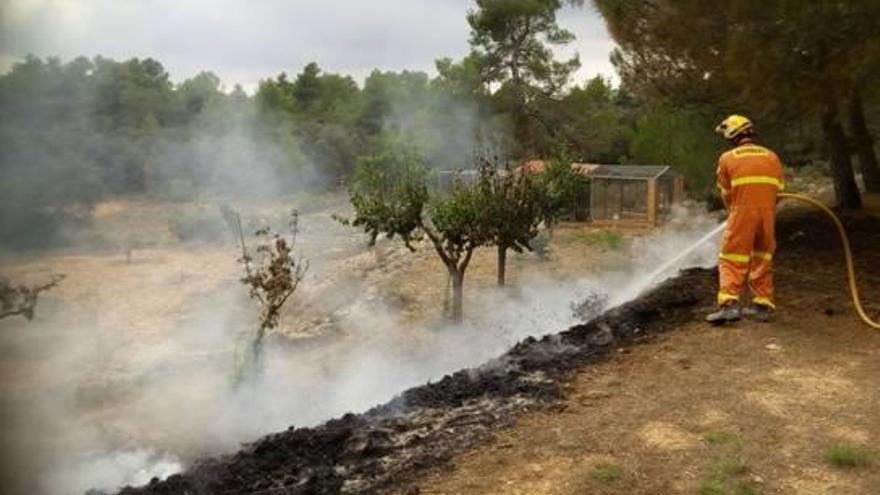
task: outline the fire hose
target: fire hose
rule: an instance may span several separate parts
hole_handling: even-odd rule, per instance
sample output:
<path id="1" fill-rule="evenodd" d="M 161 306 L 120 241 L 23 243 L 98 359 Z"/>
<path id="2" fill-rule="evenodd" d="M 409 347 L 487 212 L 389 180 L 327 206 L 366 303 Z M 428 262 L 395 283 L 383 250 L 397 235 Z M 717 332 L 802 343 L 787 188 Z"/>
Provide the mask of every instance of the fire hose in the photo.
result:
<path id="1" fill-rule="evenodd" d="M 870 327 L 880 330 L 880 323 L 872 320 L 867 314 L 862 305 L 857 284 L 852 253 L 847 233 L 842 223 L 839 218 L 832 210 L 822 203 L 812 198 L 803 195 L 788 193 L 780 193 L 778 196 L 783 199 L 791 199 L 806 203 L 818 208 L 826 214 L 833 221 L 837 228 L 842 244 L 844 252 L 850 290 L 853 303 L 860 318 Z"/>

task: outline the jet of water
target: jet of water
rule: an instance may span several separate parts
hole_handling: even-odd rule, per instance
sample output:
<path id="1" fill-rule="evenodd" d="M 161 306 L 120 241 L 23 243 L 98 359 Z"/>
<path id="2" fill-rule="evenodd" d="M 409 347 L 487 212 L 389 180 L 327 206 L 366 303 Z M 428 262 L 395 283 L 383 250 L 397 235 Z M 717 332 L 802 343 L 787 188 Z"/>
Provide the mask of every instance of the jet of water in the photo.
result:
<path id="1" fill-rule="evenodd" d="M 646 277 L 644 281 L 645 287 L 646 289 L 656 279 L 678 263 L 690 254 L 696 249 L 713 238 L 725 228 L 727 222 L 723 222 L 715 228 L 685 249 L 679 254 L 662 265 Z"/>

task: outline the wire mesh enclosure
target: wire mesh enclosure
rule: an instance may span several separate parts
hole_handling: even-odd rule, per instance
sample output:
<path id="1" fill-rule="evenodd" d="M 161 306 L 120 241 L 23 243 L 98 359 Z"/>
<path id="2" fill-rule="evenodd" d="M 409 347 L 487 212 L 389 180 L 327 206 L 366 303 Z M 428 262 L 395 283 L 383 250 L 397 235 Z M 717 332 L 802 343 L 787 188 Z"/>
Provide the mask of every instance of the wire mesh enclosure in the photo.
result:
<path id="1" fill-rule="evenodd" d="M 661 224 L 669 217 L 673 205 L 684 200 L 684 178 L 668 166 L 648 165 L 606 165 L 582 163 L 571 163 L 571 170 L 584 179 L 577 184 L 572 204 L 567 207 L 569 218 L 575 221 L 589 221 L 598 226 L 650 228 Z M 449 171 L 441 171 L 436 174 L 436 189 L 447 193 L 456 182 L 470 184 L 477 180 L 479 171 L 471 169 Z M 511 172 L 517 174 L 539 174 L 545 172 L 547 163 L 542 160 L 532 160 L 524 163 Z M 500 169 L 499 173 L 512 173 Z"/>
<path id="2" fill-rule="evenodd" d="M 594 223 L 622 225 L 628 224 L 652 227 L 662 223 L 668 216 L 673 204 L 683 199 L 683 178 L 666 166 L 620 165 L 600 165 L 589 173 L 591 183 L 590 192 L 590 218 Z"/>

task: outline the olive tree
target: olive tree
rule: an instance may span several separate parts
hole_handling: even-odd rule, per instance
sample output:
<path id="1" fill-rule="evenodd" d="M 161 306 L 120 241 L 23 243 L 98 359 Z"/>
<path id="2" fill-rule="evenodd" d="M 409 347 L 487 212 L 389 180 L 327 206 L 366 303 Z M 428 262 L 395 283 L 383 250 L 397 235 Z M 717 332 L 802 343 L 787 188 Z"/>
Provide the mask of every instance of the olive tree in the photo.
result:
<path id="1" fill-rule="evenodd" d="M 541 225 L 547 214 L 547 191 L 539 177 L 526 173 L 506 170 L 494 166 L 488 161 L 484 160 L 481 164 L 478 186 L 485 207 L 481 210 L 484 215 L 483 227 L 497 250 L 497 285 L 502 286 L 506 285 L 507 252 L 511 250 L 520 253 L 531 249 L 531 241 L 539 234 Z"/>
<path id="2" fill-rule="evenodd" d="M 429 174 L 423 159 L 416 150 L 405 146 L 384 146 L 379 153 L 360 160 L 349 186 L 350 201 L 355 211 L 354 219 L 342 221 L 364 230 L 369 235 L 371 246 L 381 234 L 389 238 L 399 237 L 410 250 L 415 251 L 414 242 L 427 239 L 446 269 L 452 282 L 452 296 L 451 320 L 460 322 L 463 317 L 463 290 L 466 271 L 476 248 L 490 244 L 492 240 L 485 226 L 488 206 L 478 184 L 455 179 L 450 191 L 429 192 Z"/>

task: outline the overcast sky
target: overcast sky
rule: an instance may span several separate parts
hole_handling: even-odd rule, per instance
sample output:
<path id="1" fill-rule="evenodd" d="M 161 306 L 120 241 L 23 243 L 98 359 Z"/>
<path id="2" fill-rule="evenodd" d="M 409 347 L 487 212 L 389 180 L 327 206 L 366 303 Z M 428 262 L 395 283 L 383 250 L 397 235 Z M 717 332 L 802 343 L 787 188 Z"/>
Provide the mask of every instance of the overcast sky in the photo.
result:
<path id="1" fill-rule="evenodd" d="M 152 57 L 161 61 L 177 82 L 205 69 L 216 72 L 228 88 L 237 83 L 252 91 L 258 81 L 282 72 L 295 73 L 310 61 L 316 61 L 325 70 L 353 75 L 359 82 L 374 68 L 389 70 L 413 69 L 433 72 L 433 60 L 443 57 L 459 58 L 468 52 L 466 13 L 474 4 L 473 0 L 0 0 L 0 71 L 4 72 L 16 61 L 31 53 L 40 56 L 59 56 L 66 60 L 79 55 L 101 55 L 113 58 Z M 583 65 L 576 78 L 580 80 L 599 74 L 613 77 L 614 71 L 608 60 L 613 44 L 599 15 L 589 8 L 563 11 L 561 23 L 579 38 L 566 53 L 578 51 Z"/>

